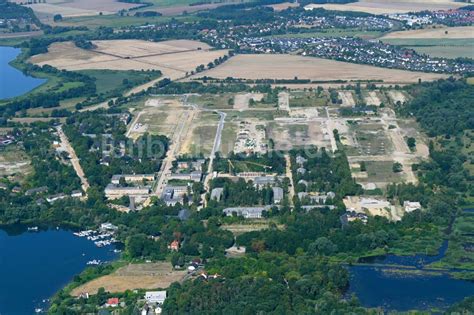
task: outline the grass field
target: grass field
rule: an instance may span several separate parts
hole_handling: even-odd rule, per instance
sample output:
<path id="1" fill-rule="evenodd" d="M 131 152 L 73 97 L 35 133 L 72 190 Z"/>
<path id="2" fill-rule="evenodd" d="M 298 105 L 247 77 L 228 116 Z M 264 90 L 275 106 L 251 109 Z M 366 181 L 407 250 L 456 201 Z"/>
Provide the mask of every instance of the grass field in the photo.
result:
<path id="1" fill-rule="evenodd" d="M 196 78 L 207 76 L 223 79 L 231 76 L 235 78 L 248 79 L 292 79 L 297 76 L 300 79 L 308 79 L 320 81 L 343 80 L 382 80 L 386 83 L 410 83 L 417 82 L 420 77 L 424 81 L 428 81 L 446 77 L 445 75 L 415 72 L 382 68 L 317 58 L 292 55 L 276 54 L 249 54 L 247 55 L 238 55 L 229 59 L 227 62 L 213 69 L 195 75 L 190 78 Z"/>
<path id="2" fill-rule="evenodd" d="M 434 36 L 431 38 L 414 38 L 410 37 L 404 38 L 385 37 L 381 38 L 382 41 L 393 45 L 401 46 L 413 49 L 417 52 L 427 54 L 434 57 L 454 58 L 463 57 L 474 58 L 474 39 L 472 38 L 474 31 L 472 31 L 470 35 L 466 34 L 465 38 L 438 37 Z"/>
<path id="3" fill-rule="evenodd" d="M 126 79 L 132 87 L 137 85 L 144 81 L 150 81 L 160 77 L 156 74 L 150 72 L 142 71 L 137 71 L 101 70 L 84 70 L 79 72 L 94 78 L 96 79 L 95 84 L 96 82 L 97 92 L 98 94 L 105 93 L 118 89 L 126 88 L 127 87 L 123 84 Z"/>
<path id="4" fill-rule="evenodd" d="M 303 91 L 290 91 L 289 103 L 290 107 L 307 107 L 326 106 L 329 102 L 327 95 L 323 94 L 324 95 L 319 96 L 314 92 L 307 91 Z"/>
<path id="5" fill-rule="evenodd" d="M 74 289 L 70 295 L 77 296 L 83 292 L 87 292 L 94 295 L 102 286 L 107 292 L 123 292 L 127 290 L 140 289 L 147 289 L 166 288 L 172 283 L 181 280 L 187 272 L 185 271 L 177 271 L 173 270 L 169 262 L 158 262 L 160 263 L 131 264 L 120 268 L 111 274 L 97 278 Z"/>
<path id="6" fill-rule="evenodd" d="M 189 102 L 194 103 L 205 108 L 212 109 L 233 109 L 232 101 L 235 94 L 207 94 L 196 96 L 198 95 L 193 95 L 189 97 Z"/>

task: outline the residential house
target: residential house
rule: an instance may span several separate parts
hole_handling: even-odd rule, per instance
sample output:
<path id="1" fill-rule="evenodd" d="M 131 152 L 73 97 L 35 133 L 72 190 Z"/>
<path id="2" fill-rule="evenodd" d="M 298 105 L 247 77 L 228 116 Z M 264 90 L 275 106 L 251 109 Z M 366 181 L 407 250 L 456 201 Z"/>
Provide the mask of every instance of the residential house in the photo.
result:
<path id="1" fill-rule="evenodd" d="M 272 188 L 273 192 L 273 203 L 276 204 L 280 204 L 283 199 L 284 195 L 283 189 L 280 187 L 274 187 Z"/>
<path id="2" fill-rule="evenodd" d="M 213 188 L 211 192 L 210 199 L 213 200 L 220 201 L 222 197 L 223 192 L 223 188 Z"/>
<path id="3" fill-rule="evenodd" d="M 416 210 L 418 210 L 422 208 L 420 202 L 418 202 L 404 201 L 403 206 L 405 210 L 406 213 L 412 212 Z"/>

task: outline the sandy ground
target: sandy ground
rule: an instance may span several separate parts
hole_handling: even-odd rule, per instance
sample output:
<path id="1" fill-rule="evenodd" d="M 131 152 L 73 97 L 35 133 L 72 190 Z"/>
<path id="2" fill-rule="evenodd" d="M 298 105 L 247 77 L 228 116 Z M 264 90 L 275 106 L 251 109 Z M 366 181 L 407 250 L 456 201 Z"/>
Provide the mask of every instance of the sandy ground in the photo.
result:
<path id="1" fill-rule="evenodd" d="M 373 91 L 370 91 L 366 97 L 365 96 L 365 101 L 367 105 L 371 105 L 378 106 L 381 104 L 380 98 L 378 97 L 377 92 Z"/>
<path id="2" fill-rule="evenodd" d="M 403 103 L 407 101 L 407 99 L 404 93 L 401 93 L 403 92 L 392 90 L 394 91 L 388 91 L 387 93 L 390 99 L 391 99 L 393 103 L 395 103 L 399 102 L 403 104 Z"/>
<path id="3" fill-rule="evenodd" d="M 112 274 L 100 277 L 82 285 L 72 291 L 71 295 L 76 296 L 86 292 L 91 294 L 95 294 L 99 288 L 104 287 L 106 292 L 123 292 L 127 290 L 140 289 L 149 289 L 166 288 L 172 283 L 181 280 L 185 275 L 187 271 L 173 271 L 170 262 L 160 262 L 162 263 L 131 264 L 120 268 Z"/>
<path id="4" fill-rule="evenodd" d="M 229 77 L 248 79 L 292 79 L 296 76 L 301 79 L 322 80 L 384 80 L 385 83 L 403 83 L 418 82 L 419 77 L 424 81 L 428 81 L 446 77 L 445 75 L 389 69 L 343 62 L 312 57 L 278 54 L 250 54 L 246 55 L 238 55 L 229 59 L 227 62 L 215 68 L 195 75 L 189 78 L 199 78 L 205 76 L 209 76 L 222 79 Z"/>
<path id="5" fill-rule="evenodd" d="M 289 101 L 289 93 L 287 92 L 279 92 L 278 97 L 278 107 L 280 110 L 284 110 L 288 111 L 290 110 Z"/>
<path id="6" fill-rule="evenodd" d="M 111 41 L 93 41 L 97 46 L 96 50 L 86 50 L 78 48 L 71 42 L 54 43 L 49 48 L 49 52 L 45 54 L 36 55 L 31 58 L 30 62 L 40 65 L 48 64 L 60 69 L 71 70 L 99 69 L 122 70 L 147 70 L 152 69 L 162 71 L 163 75 L 172 79 L 182 78 L 189 72 L 195 69 L 198 65 L 205 64 L 226 54 L 227 50 L 207 50 L 210 48 L 206 44 L 195 41 L 181 40 L 166 41 L 157 43 L 137 40 L 115 40 Z"/>
<path id="7" fill-rule="evenodd" d="M 474 26 L 465 26 L 463 27 L 450 27 L 428 28 L 416 30 L 403 31 L 393 32 L 386 35 L 380 39 L 392 39 L 396 38 L 405 39 L 428 38 L 429 39 L 455 39 L 474 38 Z"/>
<path id="8" fill-rule="evenodd" d="M 466 3 L 456 2 L 449 0 L 398 0 L 394 1 L 388 0 L 360 0 L 359 2 L 346 4 L 311 4 L 305 7 L 319 8 L 321 7 L 330 10 L 351 11 L 368 12 L 366 13 L 379 14 L 402 13 L 427 10 L 446 10 L 461 7 L 466 5 Z"/>
<path id="9" fill-rule="evenodd" d="M 342 102 L 341 106 L 348 107 L 354 107 L 355 105 L 355 101 L 353 95 L 351 91 L 338 91 L 339 97 L 342 101 Z"/>

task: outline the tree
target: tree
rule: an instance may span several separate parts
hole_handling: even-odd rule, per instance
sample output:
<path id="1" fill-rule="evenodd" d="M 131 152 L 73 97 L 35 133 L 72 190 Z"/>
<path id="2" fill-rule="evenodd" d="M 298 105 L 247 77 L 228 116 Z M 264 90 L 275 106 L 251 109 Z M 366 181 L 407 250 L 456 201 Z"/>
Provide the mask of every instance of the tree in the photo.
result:
<path id="1" fill-rule="evenodd" d="M 407 140 L 407 144 L 410 150 L 413 151 L 416 147 L 416 139 L 412 137 L 409 137 Z"/>
<path id="2" fill-rule="evenodd" d="M 309 245 L 308 250 L 309 254 L 314 255 L 330 255 L 337 251 L 337 246 L 328 239 L 329 238 L 323 237 L 319 237 L 318 239 Z"/>
<path id="3" fill-rule="evenodd" d="M 395 162 L 392 167 L 392 171 L 395 173 L 398 173 L 403 171 L 403 165 L 401 163 L 397 162 Z"/>
<path id="4" fill-rule="evenodd" d="M 61 14 L 56 14 L 55 16 L 54 14 L 53 21 L 56 22 L 62 21 L 63 18 Z"/>

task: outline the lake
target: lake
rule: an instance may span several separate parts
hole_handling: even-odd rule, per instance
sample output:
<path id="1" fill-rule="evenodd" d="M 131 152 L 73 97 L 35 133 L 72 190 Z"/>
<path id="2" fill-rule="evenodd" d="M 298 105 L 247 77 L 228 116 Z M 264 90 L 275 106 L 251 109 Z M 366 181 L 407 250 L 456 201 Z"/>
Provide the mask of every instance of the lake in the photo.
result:
<path id="1" fill-rule="evenodd" d="M 0 46 L 0 100 L 19 96 L 28 92 L 47 81 L 44 79 L 40 79 L 31 77 L 24 74 L 8 64 L 20 54 L 21 50 L 17 48 Z"/>
<path id="2" fill-rule="evenodd" d="M 118 257 L 113 251 L 114 247 L 108 246 L 99 248 L 95 246 L 93 242 L 83 238 L 76 237 L 71 231 L 51 229 L 50 230 L 17 234 L 13 231 L 0 230 L 0 315 L 14 315 L 33 314 L 37 307 L 44 308 L 48 305 L 43 300 L 48 299 L 72 280 L 74 276 L 84 270 L 88 261 L 95 259 L 99 259 L 103 261 L 110 261 Z"/>
<path id="3" fill-rule="evenodd" d="M 364 307 L 380 307 L 386 310 L 406 311 L 415 309 L 420 310 L 428 310 L 432 308 L 446 309 L 451 305 L 462 300 L 466 297 L 474 295 L 474 282 L 454 279 L 444 272 L 435 272 L 428 269 L 424 269 L 426 265 L 442 259 L 448 247 L 448 241 L 444 241 L 437 255 L 430 256 L 421 254 L 412 256 L 400 256 L 392 255 L 364 258 L 358 261 L 369 265 L 357 265 L 349 267 L 350 275 L 350 286 L 348 295 L 355 294 Z M 404 273 L 403 267 L 408 268 Z M 403 266 L 397 269 L 396 265 Z M 371 267 L 371 263 L 377 264 Z"/>

